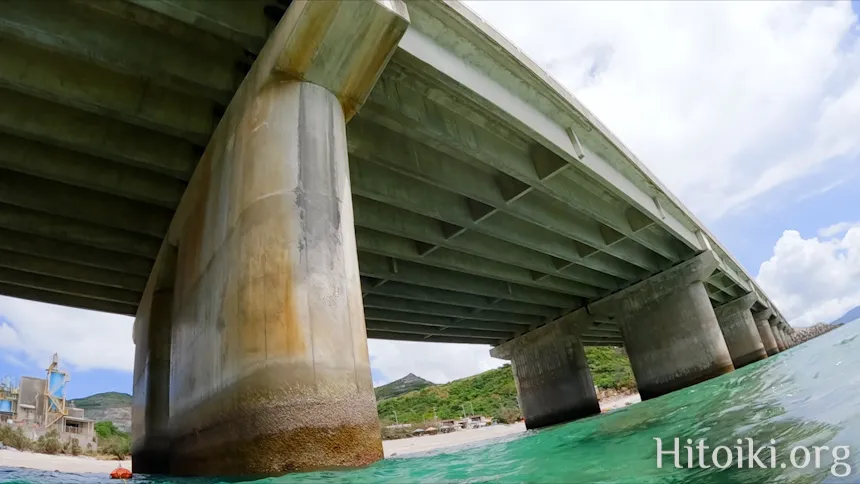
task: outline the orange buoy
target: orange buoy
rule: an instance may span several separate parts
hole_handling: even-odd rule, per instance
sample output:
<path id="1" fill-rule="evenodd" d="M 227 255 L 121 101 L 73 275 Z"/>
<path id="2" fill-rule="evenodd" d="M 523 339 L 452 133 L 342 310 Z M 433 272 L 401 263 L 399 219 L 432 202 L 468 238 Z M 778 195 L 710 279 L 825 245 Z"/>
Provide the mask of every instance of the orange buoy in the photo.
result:
<path id="1" fill-rule="evenodd" d="M 133 476 L 132 472 L 128 469 L 122 467 L 118 467 L 110 473 L 110 479 L 129 479 Z"/>

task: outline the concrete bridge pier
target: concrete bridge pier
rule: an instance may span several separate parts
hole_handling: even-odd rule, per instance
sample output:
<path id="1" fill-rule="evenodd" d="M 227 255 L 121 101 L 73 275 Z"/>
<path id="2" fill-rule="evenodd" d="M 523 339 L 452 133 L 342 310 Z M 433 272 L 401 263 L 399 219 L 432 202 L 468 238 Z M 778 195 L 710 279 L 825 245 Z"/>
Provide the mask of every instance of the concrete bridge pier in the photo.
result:
<path id="1" fill-rule="evenodd" d="M 583 310 L 579 310 L 563 318 L 496 347 L 491 350 L 491 356 L 511 361 L 518 394 L 518 401 L 528 429 L 539 428 L 570 421 L 600 413 L 600 408 L 582 343 L 576 335 L 576 328 L 583 324 L 590 324 L 592 318 Z"/>
<path id="2" fill-rule="evenodd" d="M 731 355 L 733 364 L 736 369 L 756 361 L 766 358 L 767 354 L 758 331 L 750 309 L 757 299 L 757 295 L 750 293 L 717 307 L 714 311 L 721 328 L 727 346 Z"/>
<path id="3" fill-rule="evenodd" d="M 788 333 L 785 332 L 785 328 L 780 322 L 779 329 L 779 336 L 781 340 L 782 338 L 782 345 L 787 349 L 791 348 L 791 345 L 789 343 L 788 337 Z"/>
<path id="4" fill-rule="evenodd" d="M 589 305 L 589 311 L 599 319 L 608 318 L 621 323 L 625 345 L 642 399 L 653 398 L 709 379 L 730 372 L 734 369 L 731 356 L 703 283 L 717 267 L 718 262 L 712 251 L 706 251 L 691 259 L 628 288 Z"/>
<path id="5" fill-rule="evenodd" d="M 777 346 L 779 351 L 782 352 L 787 349 L 783 338 L 781 329 L 779 327 L 779 323 L 777 317 L 772 315 L 768 321 Z"/>
<path id="6" fill-rule="evenodd" d="M 787 348 L 784 335 L 782 330 L 778 322 L 774 325 L 772 325 L 772 330 L 775 336 L 780 351 L 785 351 Z"/>
<path id="7" fill-rule="evenodd" d="M 768 356 L 772 356 L 779 352 L 778 346 L 773 332 L 769 323 L 769 319 L 773 313 L 772 309 L 768 308 L 753 314 L 754 320 L 763 344 Z"/>
<path id="8" fill-rule="evenodd" d="M 345 125 L 366 98 L 409 24 L 406 6 L 398 0 L 356 2 L 294 2 L 280 21 L 230 104 L 197 167 L 167 235 L 167 242 L 179 246 L 172 303 L 168 304 L 154 282 L 165 269 L 165 247 L 160 252 L 140 307 L 152 307 L 152 318 L 139 311 L 136 326 L 157 321 L 170 327 L 169 418 L 169 473 L 184 475 L 270 475 L 299 470 L 366 465 L 383 457 L 376 407 L 370 372 L 352 208 Z M 163 393 L 168 387 L 160 371 L 157 378 L 151 365 L 143 365 L 138 380 L 151 383 L 135 387 L 135 399 L 147 405 L 134 413 L 147 429 L 160 422 L 162 408 L 153 404 L 153 384 Z M 145 465 L 149 439 L 137 446 L 135 470 L 154 469 Z"/>
<path id="9" fill-rule="evenodd" d="M 132 427 L 132 459 L 135 472 L 150 474 L 166 474 L 170 472 L 169 404 L 172 313 L 173 303 L 173 279 L 175 275 L 176 248 L 167 247 L 163 268 L 147 307 L 142 306 L 135 323 L 135 365 L 134 369 Z"/>

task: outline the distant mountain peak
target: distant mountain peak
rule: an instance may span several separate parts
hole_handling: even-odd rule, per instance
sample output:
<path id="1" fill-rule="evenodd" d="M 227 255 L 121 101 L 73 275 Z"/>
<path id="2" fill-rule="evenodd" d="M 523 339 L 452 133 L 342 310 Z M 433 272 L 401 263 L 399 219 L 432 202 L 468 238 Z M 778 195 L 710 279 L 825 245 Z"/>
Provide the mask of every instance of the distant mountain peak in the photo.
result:
<path id="1" fill-rule="evenodd" d="M 430 386 L 436 385 L 435 384 L 416 375 L 410 373 L 405 376 L 389 383 L 375 388 L 376 397 L 378 401 L 394 397 Z"/>
<path id="2" fill-rule="evenodd" d="M 836 325 L 840 325 L 852 322 L 860 319 L 860 306 L 851 309 L 838 319 L 834 320 L 831 324 Z"/>

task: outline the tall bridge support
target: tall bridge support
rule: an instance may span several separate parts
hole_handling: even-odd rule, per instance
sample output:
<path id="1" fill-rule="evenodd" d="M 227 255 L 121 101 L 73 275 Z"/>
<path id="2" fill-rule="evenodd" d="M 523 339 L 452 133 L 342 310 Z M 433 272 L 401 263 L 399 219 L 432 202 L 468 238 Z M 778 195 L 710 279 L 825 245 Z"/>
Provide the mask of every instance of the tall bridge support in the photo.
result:
<path id="1" fill-rule="evenodd" d="M 781 335 L 783 340 L 783 342 L 786 348 L 787 349 L 791 348 L 791 343 L 790 338 L 784 326 L 781 325 L 780 330 Z"/>
<path id="2" fill-rule="evenodd" d="M 768 322 L 769 324 L 779 351 L 781 352 L 787 349 L 783 338 L 781 329 L 779 328 L 779 324 L 778 320 L 775 316 L 771 316 Z"/>
<path id="3" fill-rule="evenodd" d="M 135 323 L 135 359 L 133 391 L 132 436 L 132 459 L 135 472 L 149 474 L 168 474 L 170 470 L 169 405 L 172 314 L 176 256 L 176 247 L 166 247 L 163 266 L 148 305 L 140 311 Z"/>
<path id="4" fill-rule="evenodd" d="M 589 305 L 589 311 L 600 318 L 609 318 L 622 323 L 624 342 L 642 399 L 650 399 L 712 378 L 733 371 L 732 359 L 703 283 L 717 267 L 718 262 L 712 251 L 706 251 L 689 260 L 626 289 Z"/>
<path id="5" fill-rule="evenodd" d="M 786 346 L 788 348 L 790 348 L 794 346 L 792 337 L 789 332 L 787 325 L 784 325 L 782 329 L 783 338 Z"/>
<path id="6" fill-rule="evenodd" d="M 579 335 L 597 322 L 611 320 L 621 325 L 625 345 L 642 399 L 653 398 L 732 371 L 734 367 L 731 354 L 703 283 L 718 265 L 713 252 L 707 251 L 691 259 L 639 283 L 568 314 L 546 325 L 501 344 L 491 350 L 491 356 L 511 361 L 517 386 L 519 402 L 528 428 L 536 428 L 582 418 L 599 412 L 599 406 Z M 743 314 L 755 302 L 753 295 L 727 304 L 721 311 L 729 328 L 736 328 L 729 320 L 735 318 L 744 326 L 733 331 L 740 356 L 752 355 L 762 357 L 764 352 L 760 342 L 749 343 L 751 331 Z"/>
<path id="7" fill-rule="evenodd" d="M 551 323 L 492 349 L 491 355 L 498 358 L 511 360 L 518 396 L 518 401 L 528 429 L 544 427 L 577 419 L 600 413 L 599 404 L 582 343 L 576 335 L 576 329 L 584 324 L 590 324 L 591 318 L 586 311 L 580 310 Z"/>
<path id="8" fill-rule="evenodd" d="M 721 328 L 727 346 L 731 355 L 733 364 L 736 369 L 767 357 L 767 353 L 762 342 L 750 309 L 757 300 L 757 295 L 750 293 L 718 307 L 714 311 Z"/>
<path id="9" fill-rule="evenodd" d="M 773 314 L 772 309 L 768 308 L 753 315 L 759 334 L 768 356 L 772 356 L 778 353 L 779 349 L 774 335 L 769 322 L 769 317 Z"/>
<path id="10" fill-rule="evenodd" d="M 170 324 L 171 332 L 169 420 L 170 435 L 169 472 L 184 475 L 266 475 L 306 469 L 361 466 L 383 458 L 375 400 L 371 380 L 354 229 L 345 125 L 366 98 L 408 26 L 408 14 L 401 0 L 293 2 L 272 34 L 220 122 L 191 181 L 166 239 L 179 246 Z M 159 296 L 153 282 L 163 263 L 163 248 L 140 305 L 158 306 Z"/>

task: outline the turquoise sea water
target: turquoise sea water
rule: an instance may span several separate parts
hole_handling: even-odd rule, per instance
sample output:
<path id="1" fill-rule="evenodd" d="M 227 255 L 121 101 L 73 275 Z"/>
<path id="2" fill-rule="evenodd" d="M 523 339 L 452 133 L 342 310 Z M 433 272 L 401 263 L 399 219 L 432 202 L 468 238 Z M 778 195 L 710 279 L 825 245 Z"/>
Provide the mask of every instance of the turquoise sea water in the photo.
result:
<path id="1" fill-rule="evenodd" d="M 860 482 L 860 322 L 829 333 L 810 342 L 727 375 L 669 395 L 587 419 L 510 438 L 501 439 L 409 457 L 387 459 L 361 470 L 305 473 L 254 481 L 260 483 L 275 483 L 526 482 L 530 483 L 615 482 L 656 483 L 660 482 L 767 483 Z M 707 446 L 731 445 L 735 455 L 732 468 L 675 468 L 671 454 L 663 457 L 663 469 L 657 468 L 655 437 L 662 439 L 664 451 L 673 449 L 673 438 L 680 437 L 680 464 L 688 464 L 685 441 L 704 439 Z M 0 467 L 0 483 L 113 483 L 105 475 L 57 473 Z M 744 469 L 737 469 L 736 439 L 753 438 L 755 448 L 773 446 L 777 468 L 749 468 L 747 444 L 744 440 Z M 228 481 L 217 479 L 174 479 L 137 476 L 130 482 L 145 483 L 211 484 Z M 850 466 L 848 476 L 836 477 L 830 469 L 834 461 L 832 449 L 822 449 L 817 469 L 813 446 L 849 446 L 836 454 L 836 473 L 841 474 Z M 795 468 L 790 457 L 795 446 L 806 446 L 810 452 L 810 463 L 804 468 Z M 771 465 L 770 452 L 767 448 L 758 454 L 764 465 Z M 803 464 L 803 451 L 796 451 L 796 464 Z M 726 454 L 718 454 L 719 463 L 725 464 Z M 714 464 L 708 456 L 705 465 Z"/>

